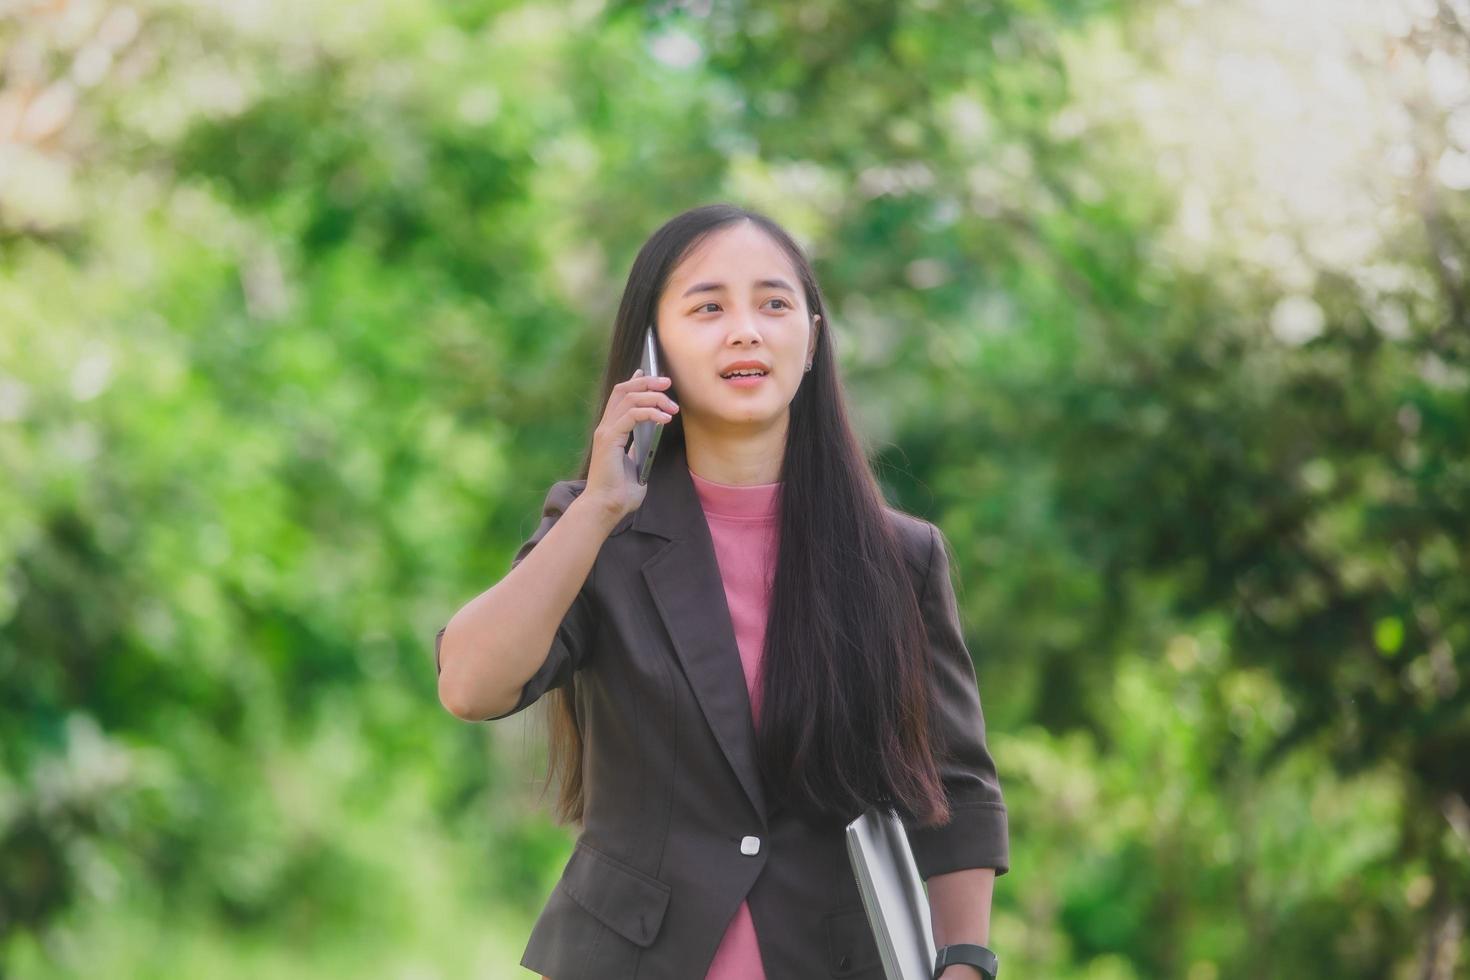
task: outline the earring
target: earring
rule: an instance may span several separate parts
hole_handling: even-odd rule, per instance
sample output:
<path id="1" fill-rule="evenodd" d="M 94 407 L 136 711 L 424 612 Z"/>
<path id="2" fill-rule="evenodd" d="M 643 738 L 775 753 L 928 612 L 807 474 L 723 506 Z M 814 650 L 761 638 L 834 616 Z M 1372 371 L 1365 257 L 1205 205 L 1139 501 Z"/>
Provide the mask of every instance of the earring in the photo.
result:
<path id="1" fill-rule="evenodd" d="M 812 368 L 812 364 L 810 362 L 806 364 L 804 371 L 809 372 Z"/>

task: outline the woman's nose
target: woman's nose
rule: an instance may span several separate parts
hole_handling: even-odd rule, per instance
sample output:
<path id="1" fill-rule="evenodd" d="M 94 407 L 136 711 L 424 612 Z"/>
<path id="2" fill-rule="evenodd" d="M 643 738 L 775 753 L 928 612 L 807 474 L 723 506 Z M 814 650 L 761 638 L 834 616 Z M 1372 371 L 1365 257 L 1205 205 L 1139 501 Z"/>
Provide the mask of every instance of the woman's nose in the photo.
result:
<path id="1" fill-rule="evenodd" d="M 761 334 L 753 315 L 742 315 L 731 331 L 731 336 L 757 342 L 761 339 Z"/>

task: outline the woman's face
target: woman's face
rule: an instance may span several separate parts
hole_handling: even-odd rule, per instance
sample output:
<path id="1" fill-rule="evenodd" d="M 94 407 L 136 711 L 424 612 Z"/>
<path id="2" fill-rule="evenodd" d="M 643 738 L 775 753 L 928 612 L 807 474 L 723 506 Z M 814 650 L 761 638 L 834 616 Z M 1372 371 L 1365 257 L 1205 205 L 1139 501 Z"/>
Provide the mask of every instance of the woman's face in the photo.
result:
<path id="1" fill-rule="evenodd" d="M 815 348 L 820 317 L 810 315 L 794 267 L 782 249 L 752 222 L 741 222 L 714 232 L 671 273 L 659 301 L 657 331 L 664 358 L 662 371 L 672 379 L 672 390 L 685 426 L 763 426 L 781 419 L 795 395 Z M 764 377 L 729 381 L 724 375 L 742 362 L 753 362 L 766 372 Z"/>

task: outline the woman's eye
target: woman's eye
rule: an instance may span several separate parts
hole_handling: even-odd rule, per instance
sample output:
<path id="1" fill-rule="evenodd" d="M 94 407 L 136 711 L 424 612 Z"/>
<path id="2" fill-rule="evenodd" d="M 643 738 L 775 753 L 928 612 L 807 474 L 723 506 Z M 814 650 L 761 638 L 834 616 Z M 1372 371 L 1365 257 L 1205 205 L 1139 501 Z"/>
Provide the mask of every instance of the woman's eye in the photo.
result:
<path id="1" fill-rule="evenodd" d="M 768 302 L 774 302 L 782 304 L 782 309 L 790 309 L 795 308 L 787 301 L 781 297 L 774 297 Z M 697 307 L 693 312 L 697 313 L 701 313 L 706 311 L 708 307 L 714 306 L 718 306 L 717 302 L 711 301 Z"/>

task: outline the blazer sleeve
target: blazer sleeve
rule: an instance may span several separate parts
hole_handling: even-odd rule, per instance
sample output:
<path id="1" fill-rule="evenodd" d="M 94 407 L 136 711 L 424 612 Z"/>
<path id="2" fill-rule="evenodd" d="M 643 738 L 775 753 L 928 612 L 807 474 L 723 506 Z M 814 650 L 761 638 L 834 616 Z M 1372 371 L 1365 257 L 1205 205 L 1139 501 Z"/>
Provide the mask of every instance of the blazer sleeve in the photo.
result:
<path id="1" fill-rule="evenodd" d="M 502 714 L 490 716 L 482 720 L 489 721 L 507 717 L 526 709 L 548 691 L 564 684 L 584 665 L 594 636 L 597 620 L 591 586 L 593 576 L 590 572 L 557 630 L 546 658 L 539 669 L 523 686 L 519 699 L 513 707 Z M 544 502 L 541 522 L 531 537 L 522 544 L 513 557 L 510 568 L 514 569 L 545 536 L 585 487 L 585 480 L 558 481 L 550 488 Z M 435 638 L 436 674 L 440 669 L 440 649 L 445 627 L 439 630 Z"/>
<path id="2" fill-rule="evenodd" d="M 969 868 L 994 868 L 998 877 L 1009 870 L 1008 820 L 997 771 L 985 739 L 985 727 L 974 665 L 963 637 L 946 544 L 938 528 L 929 523 L 930 555 L 927 574 L 920 601 L 930 652 L 930 722 L 938 767 L 952 811 L 950 823 L 936 827 L 918 827 L 915 820 L 905 817 L 907 835 L 922 878 Z"/>

